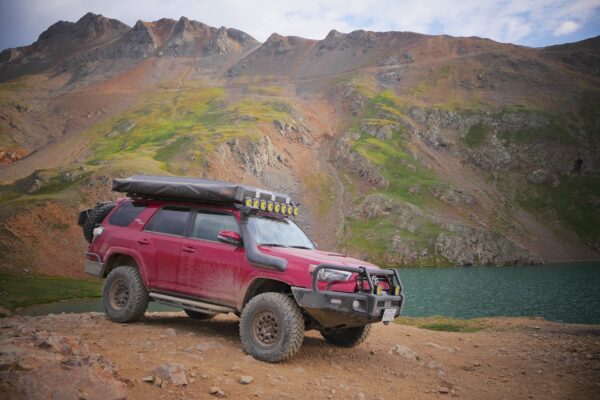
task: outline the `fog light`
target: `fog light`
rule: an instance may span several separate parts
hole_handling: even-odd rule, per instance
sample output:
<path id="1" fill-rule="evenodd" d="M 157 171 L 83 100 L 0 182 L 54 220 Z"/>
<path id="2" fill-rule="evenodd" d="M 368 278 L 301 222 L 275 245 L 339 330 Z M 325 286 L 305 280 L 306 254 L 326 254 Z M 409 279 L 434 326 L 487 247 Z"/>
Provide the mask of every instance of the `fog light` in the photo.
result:
<path id="1" fill-rule="evenodd" d="M 394 293 L 397 297 L 399 295 L 400 291 L 400 287 L 398 286 L 397 285 L 394 289 Z"/>
<path id="2" fill-rule="evenodd" d="M 382 293 L 382 288 L 379 286 L 377 286 L 376 289 L 376 293 L 377 295 L 381 295 Z"/>
<path id="3" fill-rule="evenodd" d="M 353 308 L 355 309 L 359 309 L 360 307 L 360 302 L 358 300 L 354 300 L 352 304 Z"/>

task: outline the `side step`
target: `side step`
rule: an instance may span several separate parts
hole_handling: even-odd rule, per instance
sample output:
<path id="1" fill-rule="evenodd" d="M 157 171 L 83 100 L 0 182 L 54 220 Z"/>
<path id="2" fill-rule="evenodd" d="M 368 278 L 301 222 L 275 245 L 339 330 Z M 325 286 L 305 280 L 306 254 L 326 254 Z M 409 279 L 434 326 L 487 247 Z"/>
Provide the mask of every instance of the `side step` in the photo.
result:
<path id="1" fill-rule="evenodd" d="M 224 313 L 235 312 L 235 309 L 229 307 L 221 306 L 203 302 L 157 293 L 149 293 L 149 296 L 158 302 L 168 305 L 179 307 L 209 314 Z"/>

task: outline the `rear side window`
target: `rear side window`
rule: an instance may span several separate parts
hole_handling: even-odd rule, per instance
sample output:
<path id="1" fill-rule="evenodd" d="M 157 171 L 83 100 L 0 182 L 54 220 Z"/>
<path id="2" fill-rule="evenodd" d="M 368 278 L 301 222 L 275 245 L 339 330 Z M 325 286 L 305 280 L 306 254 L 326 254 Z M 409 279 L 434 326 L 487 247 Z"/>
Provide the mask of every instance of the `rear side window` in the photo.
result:
<path id="1" fill-rule="evenodd" d="M 226 214 L 202 211 L 197 212 L 192 233 L 192 237 L 211 241 L 217 241 L 217 236 L 219 232 L 225 230 L 239 232 L 239 226 L 234 216 L 230 214 Z"/>
<path id="2" fill-rule="evenodd" d="M 109 223 L 112 225 L 124 227 L 127 226 L 145 210 L 147 206 L 146 204 L 135 203 L 128 201 L 122 204 L 109 218 Z"/>
<path id="3" fill-rule="evenodd" d="M 191 210 L 190 208 L 168 207 L 164 207 L 155 214 L 148 224 L 145 230 L 155 232 L 168 234 L 172 235 L 183 236 L 186 230 L 187 223 Z"/>

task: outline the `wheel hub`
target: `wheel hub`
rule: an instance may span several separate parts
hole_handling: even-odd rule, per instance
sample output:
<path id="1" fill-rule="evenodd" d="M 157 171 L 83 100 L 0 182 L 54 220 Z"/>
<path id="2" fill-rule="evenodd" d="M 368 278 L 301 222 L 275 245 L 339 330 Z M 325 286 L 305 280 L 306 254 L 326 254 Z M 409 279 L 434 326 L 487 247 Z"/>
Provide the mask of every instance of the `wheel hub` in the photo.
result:
<path id="1" fill-rule="evenodd" d="M 111 286 L 109 298 L 112 309 L 122 310 L 126 305 L 128 301 L 130 293 L 128 285 L 122 280 L 116 280 Z"/>
<path id="2" fill-rule="evenodd" d="M 280 333 L 280 325 L 277 316 L 271 311 L 265 311 L 256 315 L 254 319 L 252 332 L 256 342 L 263 347 L 272 347 L 276 342 Z"/>

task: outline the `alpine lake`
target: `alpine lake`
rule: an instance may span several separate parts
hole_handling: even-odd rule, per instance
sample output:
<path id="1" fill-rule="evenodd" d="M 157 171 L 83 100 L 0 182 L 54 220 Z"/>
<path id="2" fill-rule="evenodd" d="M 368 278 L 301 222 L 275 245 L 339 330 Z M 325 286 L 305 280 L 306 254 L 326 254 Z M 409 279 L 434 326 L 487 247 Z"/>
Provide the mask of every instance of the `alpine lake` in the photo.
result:
<path id="1" fill-rule="evenodd" d="M 558 263 L 540 266 L 464 267 L 450 267 L 398 268 L 404 286 L 405 302 L 402 315 L 415 317 L 440 316 L 465 319 L 481 317 L 516 316 L 529 316 L 542 317 L 548 320 L 569 323 L 600 324 L 600 263 Z M 101 299 L 82 299 L 43 304 L 21 309 L 18 313 L 22 315 L 37 315 L 102 311 Z M 179 310 L 152 302 L 148 311 L 177 311 Z"/>

